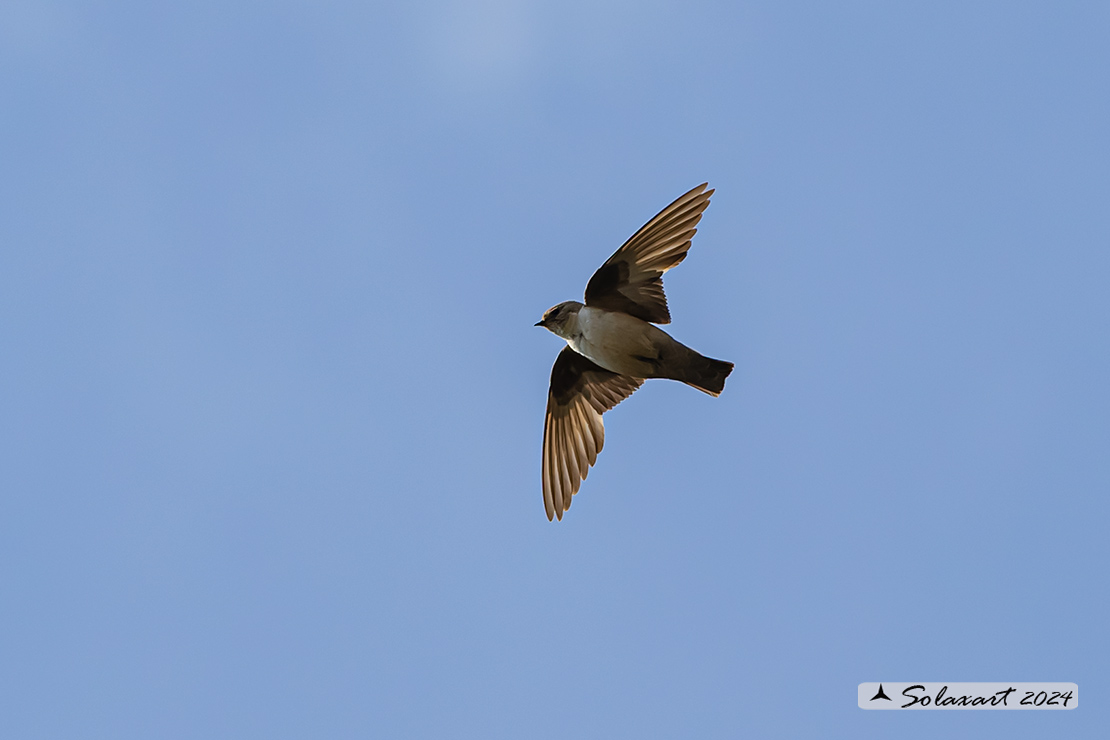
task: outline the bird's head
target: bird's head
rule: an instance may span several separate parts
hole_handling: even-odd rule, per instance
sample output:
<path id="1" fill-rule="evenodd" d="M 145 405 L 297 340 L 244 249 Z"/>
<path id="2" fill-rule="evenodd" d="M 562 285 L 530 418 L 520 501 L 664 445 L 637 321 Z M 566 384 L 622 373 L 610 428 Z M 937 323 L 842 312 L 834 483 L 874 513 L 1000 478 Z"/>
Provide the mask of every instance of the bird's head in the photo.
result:
<path id="1" fill-rule="evenodd" d="M 577 321 L 578 310 L 582 308 L 582 304 L 575 301 L 568 301 L 554 306 L 544 313 L 542 320 L 534 325 L 541 326 L 557 335 L 566 338 Z"/>

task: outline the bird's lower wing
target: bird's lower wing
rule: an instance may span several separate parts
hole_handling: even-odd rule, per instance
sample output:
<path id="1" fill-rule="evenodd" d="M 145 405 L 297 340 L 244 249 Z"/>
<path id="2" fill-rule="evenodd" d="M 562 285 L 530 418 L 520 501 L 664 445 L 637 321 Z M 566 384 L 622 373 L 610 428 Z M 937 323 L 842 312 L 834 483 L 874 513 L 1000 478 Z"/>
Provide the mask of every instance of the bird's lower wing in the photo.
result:
<path id="1" fill-rule="evenodd" d="M 604 369 L 568 347 L 562 350 L 553 366 L 544 429 L 542 477 L 545 508 L 549 520 L 561 517 L 570 506 L 572 497 L 578 490 L 604 445 L 604 428 L 601 415 L 629 396 L 642 385 L 643 379 L 617 374 Z"/>

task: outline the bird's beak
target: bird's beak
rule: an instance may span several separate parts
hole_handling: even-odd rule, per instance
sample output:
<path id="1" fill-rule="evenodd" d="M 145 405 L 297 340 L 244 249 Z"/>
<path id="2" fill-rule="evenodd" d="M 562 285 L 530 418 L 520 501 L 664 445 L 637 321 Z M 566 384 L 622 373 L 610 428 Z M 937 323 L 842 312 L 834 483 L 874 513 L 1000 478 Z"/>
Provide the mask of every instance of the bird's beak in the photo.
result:
<path id="1" fill-rule="evenodd" d="M 545 326 L 545 322 L 542 320 L 533 325 L 537 327 L 544 326 Z"/>

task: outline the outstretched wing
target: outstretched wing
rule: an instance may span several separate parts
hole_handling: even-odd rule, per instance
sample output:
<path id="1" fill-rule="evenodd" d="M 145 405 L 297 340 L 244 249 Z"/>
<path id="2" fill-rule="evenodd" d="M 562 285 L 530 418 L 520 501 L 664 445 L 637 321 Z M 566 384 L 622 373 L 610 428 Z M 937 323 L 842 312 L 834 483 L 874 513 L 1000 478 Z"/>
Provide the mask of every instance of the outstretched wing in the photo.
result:
<path id="1" fill-rule="evenodd" d="M 714 190 L 706 190 L 708 183 L 703 183 L 677 199 L 648 222 L 610 257 L 592 276 L 585 291 L 585 305 L 627 313 L 649 322 L 664 324 L 671 323 L 661 278 L 663 273 L 680 263 L 686 256 L 698 224 Z"/>
<path id="2" fill-rule="evenodd" d="M 602 414 L 632 394 L 645 381 L 605 370 L 568 346 L 561 351 L 553 367 L 545 420 L 542 468 L 544 504 L 549 521 L 556 516 L 561 520 L 563 514 L 570 506 L 571 500 L 603 447 L 604 433 Z"/>

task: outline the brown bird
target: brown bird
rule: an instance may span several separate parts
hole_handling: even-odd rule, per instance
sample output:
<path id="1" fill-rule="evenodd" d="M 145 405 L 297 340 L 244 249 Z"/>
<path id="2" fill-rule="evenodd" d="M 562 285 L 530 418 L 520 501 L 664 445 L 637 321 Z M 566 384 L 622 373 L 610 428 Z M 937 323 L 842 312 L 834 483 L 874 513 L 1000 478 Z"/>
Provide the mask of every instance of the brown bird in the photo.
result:
<path id="1" fill-rule="evenodd" d="M 602 414 L 629 396 L 648 378 L 663 378 L 681 381 L 713 396 L 719 396 L 734 363 L 708 358 L 680 343 L 652 324 L 668 324 L 671 320 L 660 277 L 685 258 L 702 215 L 713 193 L 705 182 L 674 201 L 643 226 L 595 272 L 585 290 L 585 304 L 570 300 L 550 308 L 535 326 L 543 326 L 568 342 L 557 358 L 552 371 L 544 430 L 542 480 L 545 509 L 549 520 L 562 517 L 605 442 Z"/>

